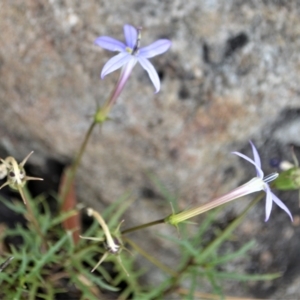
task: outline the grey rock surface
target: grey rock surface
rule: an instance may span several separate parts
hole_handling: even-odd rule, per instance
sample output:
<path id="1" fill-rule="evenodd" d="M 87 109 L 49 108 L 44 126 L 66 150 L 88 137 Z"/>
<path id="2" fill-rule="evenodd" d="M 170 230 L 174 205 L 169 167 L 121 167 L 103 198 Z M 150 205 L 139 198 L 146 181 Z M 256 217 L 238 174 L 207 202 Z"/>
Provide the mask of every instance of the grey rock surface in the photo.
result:
<path id="1" fill-rule="evenodd" d="M 20 159 L 32 150 L 36 151 L 30 160 L 42 168 L 47 157 L 64 162 L 73 158 L 90 122 L 97 103 L 101 105 L 114 87 L 118 77 L 118 71 L 101 80 L 99 76 L 102 66 L 113 54 L 93 46 L 94 39 L 101 35 L 108 35 L 123 41 L 122 27 L 125 23 L 143 27 L 142 46 L 161 38 L 173 40 L 170 51 L 151 60 L 161 76 L 162 89 L 157 95 L 144 70 L 137 66 L 112 112 L 110 121 L 94 132 L 77 178 L 77 188 L 80 200 L 99 210 L 130 190 L 137 201 L 126 213 L 126 226 L 162 218 L 170 213 L 170 207 L 159 196 L 147 174 L 152 173 L 178 198 L 181 209 L 207 201 L 250 179 L 254 174 L 254 169 L 229 153 L 238 150 L 251 155 L 247 140 L 252 139 L 260 151 L 266 172 L 271 170 L 268 159 L 275 157 L 290 159 L 289 144 L 300 147 L 300 54 L 300 5 L 298 1 L 255 0 L 201 1 L 116 0 L 88 1 L 39 1 L 3 0 L 0 5 L 0 54 L 1 148 Z M 239 295 L 251 295 L 294 299 L 299 293 L 299 272 L 287 270 L 290 264 L 300 266 L 300 262 L 293 253 L 299 248 L 299 225 L 291 225 L 287 217 L 277 208 L 268 224 L 263 223 L 264 213 L 262 204 L 256 207 L 239 233 L 249 238 L 256 237 L 261 242 L 255 253 L 262 256 L 273 268 L 257 266 L 258 270 L 277 271 L 276 266 L 291 275 L 289 283 L 283 280 L 280 289 L 254 286 L 247 291 L 242 289 L 235 291 Z M 160 255 L 172 265 L 169 244 L 156 237 L 156 233 L 176 234 L 172 228 L 150 230 L 149 239 L 141 241 L 142 246 L 162 249 Z M 281 195 L 295 216 L 299 216 L 297 194 Z M 235 202 L 229 209 L 238 212 L 250 198 Z M 277 252 L 267 252 L 272 242 Z M 282 240 L 278 239 L 278 228 L 282 228 Z M 278 258 L 288 252 L 290 257 Z"/>

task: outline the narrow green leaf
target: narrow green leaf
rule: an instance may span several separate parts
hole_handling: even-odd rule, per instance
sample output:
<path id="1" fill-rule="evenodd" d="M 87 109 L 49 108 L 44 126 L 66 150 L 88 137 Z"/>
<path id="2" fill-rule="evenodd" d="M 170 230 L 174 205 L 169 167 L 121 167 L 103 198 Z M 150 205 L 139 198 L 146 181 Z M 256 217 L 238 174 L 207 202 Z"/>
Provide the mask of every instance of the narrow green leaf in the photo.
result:
<path id="1" fill-rule="evenodd" d="M 278 278 L 282 276 L 283 275 L 279 273 L 267 274 L 242 274 L 238 273 L 220 272 L 214 272 L 214 277 L 219 279 L 223 279 L 241 281 L 264 281 L 273 280 Z M 207 271 L 199 270 L 198 273 L 200 275 L 207 275 L 208 273 Z M 211 274 L 211 271 L 209 271 L 209 274 Z"/>
<path id="2" fill-rule="evenodd" d="M 250 241 L 244 245 L 238 250 L 237 251 L 217 258 L 213 260 L 208 263 L 211 266 L 213 266 L 222 264 L 227 263 L 227 262 L 237 258 L 238 257 L 245 255 L 245 253 L 255 245 L 255 241 L 253 240 L 251 241 Z"/>
<path id="3" fill-rule="evenodd" d="M 228 225 L 226 229 L 213 241 L 201 252 L 197 258 L 197 263 L 205 263 L 209 256 L 217 250 L 218 248 L 225 240 L 229 238 L 233 231 L 241 223 L 248 212 L 262 197 L 265 194 L 261 193 L 246 207 L 246 208 L 240 215 L 239 217 L 238 217 Z"/>
<path id="4" fill-rule="evenodd" d="M 47 253 L 43 254 L 39 260 L 37 260 L 35 265 L 32 269 L 28 277 L 32 277 L 32 276 L 36 275 L 41 268 L 47 263 L 52 260 L 53 260 L 53 257 L 55 254 L 62 246 L 68 239 L 68 234 L 66 234 L 54 245 L 50 247 Z"/>
<path id="5" fill-rule="evenodd" d="M 153 184 L 158 190 L 168 203 L 171 203 L 175 211 L 179 210 L 178 209 L 178 204 L 177 197 L 176 197 L 172 194 L 170 192 L 155 175 L 149 172 L 148 171 L 147 175 L 150 179 Z"/>
<path id="6" fill-rule="evenodd" d="M 76 210 L 72 210 L 62 213 L 60 213 L 57 217 L 53 218 L 51 222 L 50 221 L 50 226 L 48 227 L 53 227 L 59 224 L 60 224 L 66 219 L 77 214 L 79 212 Z"/>
<path id="7" fill-rule="evenodd" d="M 0 197 L 0 201 L 6 206 L 13 211 L 19 214 L 23 214 L 23 216 L 26 212 L 26 208 L 24 204 L 20 202 L 13 201 L 9 201 L 2 197 Z"/>

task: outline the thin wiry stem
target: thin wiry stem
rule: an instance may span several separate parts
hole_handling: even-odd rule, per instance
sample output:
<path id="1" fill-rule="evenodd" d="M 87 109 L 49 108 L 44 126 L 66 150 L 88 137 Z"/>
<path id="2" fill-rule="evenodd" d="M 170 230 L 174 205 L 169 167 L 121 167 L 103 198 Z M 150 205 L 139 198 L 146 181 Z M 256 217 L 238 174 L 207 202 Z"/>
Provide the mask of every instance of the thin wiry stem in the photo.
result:
<path id="1" fill-rule="evenodd" d="M 165 219 L 162 219 L 158 220 L 147 223 L 137 226 L 127 229 L 121 232 L 122 235 L 125 234 L 135 231 L 143 229 L 149 227 L 164 223 L 165 223 Z"/>
<path id="2" fill-rule="evenodd" d="M 157 267 L 166 273 L 172 276 L 177 276 L 177 275 L 176 271 L 174 271 L 167 266 L 163 264 L 152 256 L 151 256 L 145 251 L 141 248 L 135 243 L 129 239 L 125 237 L 122 239 L 131 246 L 138 252 Z"/>
<path id="3" fill-rule="evenodd" d="M 97 123 L 95 119 L 91 124 L 87 132 L 79 150 L 74 161 L 71 166 L 70 170 L 67 172 L 66 179 L 66 183 L 63 188 L 61 195 L 62 202 L 64 202 L 66 195 L 68 194 L 75 177 L 82 158 L 83 154 L 85 151 L 88 142 L 94 128 Z"/>

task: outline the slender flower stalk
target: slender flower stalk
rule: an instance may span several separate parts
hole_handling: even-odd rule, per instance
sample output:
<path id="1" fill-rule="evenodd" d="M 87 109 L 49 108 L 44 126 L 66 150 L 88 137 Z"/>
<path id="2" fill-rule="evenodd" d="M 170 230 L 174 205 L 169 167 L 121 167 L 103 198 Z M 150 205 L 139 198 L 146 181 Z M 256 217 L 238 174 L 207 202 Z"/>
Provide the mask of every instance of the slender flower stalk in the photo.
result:
<path id="1" fill-rule="evenodd" d="M 265 221 L 268 221 L 271 212 L 273 201 L 282 209 L 287 213 L 293 221 L 292 215 L 286 206 L 271 190 L 268 183 L 274 180 L 278 177 L 278 173 L 273 173 L 265 177 L 263 172 L 261 168 L 261 163 L 260 158 L 256 149 L 252 142 L 250 141 L 251 146 L 253 151 L 254 161 L 248 157 L 241 153 L 237 152 L 233 152 L 233 153 L 243 158 L 255 166 L 257 174 L 257 177 L 255 177 L 248 182 L 241 186 L 222 196 L 215 199 L 210 202 L 195 208 L 190 209 L 177 214 L 173 214 L 169 216 L 165 219 L 165 222 L 170 224 L 175 225 L 188 219 L 231 201 L 249 194 L 260 191 L 265 191 L 266 195 L 266 216 Z"/>
<path id="2" fill-rule="evenodd" d="M 165 219 L 161 219 L 159 220 L 158 220 L 147 223 L 137 226 L 124 230 L 121 233 L 122 235 L 133 232 L 134 231 L 140 230 L 146 228 L 160 224 L 161 224 L 165 223 Z"/>
<path id="3" fill-rule="evenodd" d="M 124 27 L 124 32 L 126 44 L 108 36 L 103 36 L 99 37 L 95 40 L 95 44 L 109 51 L 118 51 L 120 53 L 110 59 L 104 66 L 101 73 L 101 77 L 102 79 L 108 74 L 122 67 L 119 79 L 114 90 L 103 107 L 99 110 L 95 116 L 95 118 L 99 123 L 106 119 L 109 112 L 124 88 L 126 83 L 127 82 L 136 63 L 139 62 L 141 65 L 147 72 L 155 88 L 156 94 L 160 89 L 160 79 L 154 67 L 148 59 L 165 52 L 170 48 L 171 42 L 166 39 L 160 39 L 146 47 L 140 47 L 141 41 L 141 27 L 137 28 L 127 24 Z"/>
<path id="4" fill-rule="evenodd" d="M 63 187 L 60 193 L 60 197 L 62 201 L 63 202 L 64 202 L 67 195 L 75 178 L 78 169 L 89 140 L 95 127 L 97 123 L 94 119 L 93 121 L 90 125 L 84 137 L 84 139 L 76 156 L 71 166 L 68 170 L 66 174 L 66 182 Z"/>

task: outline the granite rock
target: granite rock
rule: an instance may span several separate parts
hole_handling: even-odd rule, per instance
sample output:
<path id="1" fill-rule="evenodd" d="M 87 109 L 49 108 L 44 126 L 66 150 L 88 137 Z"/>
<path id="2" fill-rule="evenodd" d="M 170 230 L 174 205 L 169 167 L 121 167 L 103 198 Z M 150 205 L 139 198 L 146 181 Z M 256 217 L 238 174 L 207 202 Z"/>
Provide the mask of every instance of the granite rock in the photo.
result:
<path id="1" fill-rule="evenodd" d="M 123 40 L 122 26 L 126 23 L 143 27 L 142 45 L 146 45 L 159 38 L 167 38 L 173 41 L 170 51 L 152 60 L 161 77 L 162 90 L 156 95 L 144 69 L 136 67 L 111 115 L 112 120 L 94 132 L 77 178 L 77 189 L 80 200 L 99 210 L 130 190 L 136 201 L 126 214 L 126 225 L 138 224 L 168 215 L 171 209 L 153 185 L 148 174 L 152 174 L 178 198 L 180 208 L 203 203 L 250 179 L 255 171 L 229 152 L 237 150 L 249 153 L 248 139 L 252 140 L 261 152 L 265 169 L 270 171 L 269 158 L 276 157 L 290 159 L 289 144 L 300 147 L 300 86 L 300 38 L 299 1 L 269 0 L 191 1 L 125 0 L 121 2 L 112 0 L 91 1 L 29 1 L 14 0 L 2 2 L 0 6 L 0 27 L 2 44 L 0 50 L 0 96 L 1 110 L 0 127 L 2 151 L 21 159 L 31 150 L 36 151 L 31 161 L 43 169 L 48 158 L 65 163 L 73 158 L 91 121 L 95 108 L 103 103 L 113 88 L 119 75 L 115 72 L 101 81 L 99 76 L 102 66 L 113 54 L 93 46 L 96 36 L 107 35 Z M 284 226 L 294 232 L 285 242 L 289 242 L 298 231 L 287 219 L 277 219 L 281 212 L 276 210 L 272 225 L 265 229 L 272 238 L 274 226 Z M 155 245 L 160 244 L 162 257 L 166 257 L 170 246 L 156 237 L 156 228 L 142 244 L 157 249 Z M 249 222 L 259 222 L 258 228 L 249 231 L 249 238 L 257 235 L 264 226 L 262 204 L 255 209 Z M 291 194 L 286 200 L 293 213 L 297 215 L 297 195 Z M 237 202 L 229 208 L 237 212 L 249 201 L 245 199 Z M 261 238 L 261 254 L 268 245 L 264 239 Z M 277 245 L 278 253 L 285 253 L 284 245 Z M 262 259 L 272 257 L 272 253 L 266 252 Z M 299 282 L 298 272 L 291 279 Z M 268 290 L 265 295 L 270 296 L 275 290 Z M 295 290 L 291 287 L 287 288 L 289 294 Z M 173 230 L 163 229 L 174 234 Z"/>

